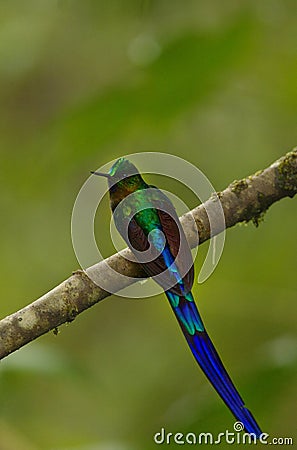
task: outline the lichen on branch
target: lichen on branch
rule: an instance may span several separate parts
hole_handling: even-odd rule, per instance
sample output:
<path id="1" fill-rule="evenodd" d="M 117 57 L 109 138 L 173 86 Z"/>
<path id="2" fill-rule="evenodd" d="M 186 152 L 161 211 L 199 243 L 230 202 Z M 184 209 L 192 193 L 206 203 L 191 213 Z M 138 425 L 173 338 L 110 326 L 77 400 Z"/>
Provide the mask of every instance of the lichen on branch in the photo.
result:
<path id="1" fill-rule="evenodd" d="M 238 223 L 251 221 L 257 226 L 265 213 L 272 204 L 285 197 L 293 198 L 297 191 L 297 147 L 265 169 L 238 181 L 233 181 L 228 187 L 180 218 L 189 244 L 192 248 L 199 244 L 222 232 L 225 228 L 229 228 Z M 57 331 L 57 327 L 64 323 L 73 321 L 77 315 L 110 295 L 107 291 L 103 290 L 90 279 L 85 272 L 79 270 L 73 273 L 69 278 L 40 298 L 22 309 L 0 320 L 0 360 L 26 344 L 51 330 Z M 132 261 L 133 257 L 130 250 L 126 249 L 93 266 L 92 270 L 102 277 L 106 275 L 106 263 L 114 269 L 114 274 L 110 275 L 108 281 L 112 287 L 114 292 L 119 291 L 133 282 L 138 278 L 146 276 L 140 265 Z M 225 223 L 216 219 L 213 213 L 214 223 L 210 231 L 209 214 L 215 211 L 219 200 L 224 212 Z M 126 275 L 125 278 L 117 276 L 117 272 Z M 197 229 L 193 229 L 193 217 Z M 129 259 L 124 258 L 129 254 Z"/>

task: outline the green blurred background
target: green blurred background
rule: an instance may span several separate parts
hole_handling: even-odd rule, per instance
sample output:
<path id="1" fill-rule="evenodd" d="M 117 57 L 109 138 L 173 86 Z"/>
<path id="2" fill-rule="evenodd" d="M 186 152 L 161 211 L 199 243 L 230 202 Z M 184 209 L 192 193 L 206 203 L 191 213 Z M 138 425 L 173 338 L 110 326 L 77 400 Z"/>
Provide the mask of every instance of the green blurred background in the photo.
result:
<path id="1" fill-rule="evenodd" d="M 166 152 L 185 158 L 199 167 L 219 191 L 231 182 L 268 165 L 296 145 L 297 90 L 296 23 L 297 4 L 295 0 L 252 0 L 237 2 L 230 0 L 144 1 L 2 0 L 0 6 L 1 295 L 1 318 L 34 300 L 69 276 L 78 266 L 71 243 L 70 222 L 73 203 L 90 170 L 126 153 L 146 151 Z M 62 326 L 57 337 L 51 332 L 2 361 L 0 368 L 0 450 L 7 450 L 150 450 L 158 447 L 153 441 L 153 435 L 163 427 L 169 432 L 232 431 L 233 418 L 197 368 L 163 296 L 138 301 L 113 296 L 84 313 L 68 326 Z M 272 436 L 296 436 L 297 366 L 296 310 L 296 199 L 284 199 L 270 209 L 259 229 L 250 224 L 228 230 L 225 249 L 218 268 L 207 282 L 194 288 L 201 310 L 213 338 L 240 391 L 264 429 Z M 108 241 L 109 211 L 99 236 L 103 243 Z M 107 254 L 113 251 L 108 242 L 104 247 Z M 182 188 L 177 194 L 187 202 Z M 197 258 L 196 271 L 203 259 Z"/>

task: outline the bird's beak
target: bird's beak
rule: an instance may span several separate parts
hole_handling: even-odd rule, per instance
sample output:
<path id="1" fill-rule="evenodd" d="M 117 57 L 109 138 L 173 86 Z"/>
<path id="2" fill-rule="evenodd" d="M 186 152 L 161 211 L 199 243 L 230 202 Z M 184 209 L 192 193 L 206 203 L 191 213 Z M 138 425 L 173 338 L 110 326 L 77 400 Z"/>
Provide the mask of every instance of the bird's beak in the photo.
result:
<path id="1" fill-rule="evenodd" d="M 91 174 L 96 174 L 94 175 L 102 176 L 108 178 L 112 177 L 111 176 L 110 174 L 106 173 L 91 171 Z"/>

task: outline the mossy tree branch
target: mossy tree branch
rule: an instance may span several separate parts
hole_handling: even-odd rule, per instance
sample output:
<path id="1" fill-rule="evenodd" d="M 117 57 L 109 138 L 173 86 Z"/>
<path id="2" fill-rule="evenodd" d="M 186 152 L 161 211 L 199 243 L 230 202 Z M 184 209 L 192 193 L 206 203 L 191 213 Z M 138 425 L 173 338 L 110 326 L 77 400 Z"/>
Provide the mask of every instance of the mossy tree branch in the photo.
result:
<path id="1" fill-rule="evenodd" d="M 76 271 L 69 278 L 37 300 L 20 310 L 8 316 L 0 321 L 0 359 L 1 359 L 33 340 L 51 330 L 56 330 L 61 324 L 72 321 L 79 314 L 111 294 L 98 287 L 83 271 Z M 223 191 L 218 194 L 225 216 L 225 227 L 229 228 L 238 223 L 252 221 L 257 225 L 265 212 L 275 202 L 285 197 L 294 197 L 297 191 L 297 147 L 265 169 L 239 181 L 234 181 Z M 139 265 L 124 258 L 130 251 L 126 249 L 93 266 L 92 270 L 106 278 L 105 266 L 107 262 L 114 270 L 127 276 L 124 281 L 116 275 L 108 275 L 113 291 L 117 291 L 131 284 L 128 277 L 146 277 Z M 193 230 L 193 216 L 198 230 L 200 244 L 211 238 L 208 216 L 209 212 L 214 209 L 217 199 L 211 198 L 203 204 L 181 217 L 181 221 L 190 245 L 193 248 L 198 245 L 197 238 L 197 230 Z M 212 224 L 212 236 L 223 232 L 222 223 Z"/>

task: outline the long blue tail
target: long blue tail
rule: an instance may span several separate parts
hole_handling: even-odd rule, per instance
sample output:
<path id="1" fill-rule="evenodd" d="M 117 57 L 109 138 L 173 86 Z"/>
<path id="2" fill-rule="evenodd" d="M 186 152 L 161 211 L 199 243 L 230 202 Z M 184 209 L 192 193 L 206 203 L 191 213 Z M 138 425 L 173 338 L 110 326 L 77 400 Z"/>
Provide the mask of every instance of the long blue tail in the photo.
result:
<path id="1" fill-rule="evenodd" d="M 250 411 L 244 405 L 244 403 L 227 372 L 223 365 L 219 356 L 206 331 L 191 293 L 186 294 L 183 298 L 167 290 L 166 294 L 177 318 L 187 341 L 196 360 L 203 371 L 209 380 L 237 420 L 241 422 L 248 433 L 254 433 L 258 438 L 262 433 L 256 421 Z"/>

